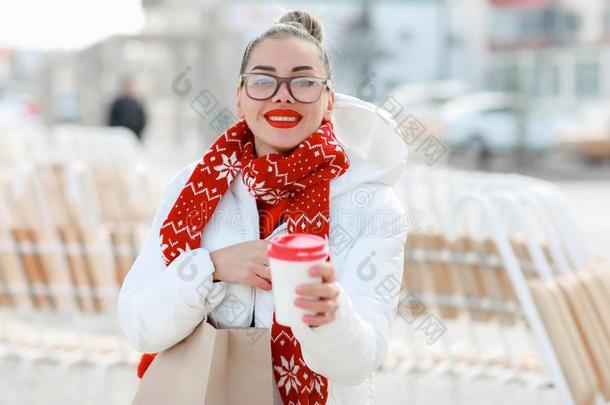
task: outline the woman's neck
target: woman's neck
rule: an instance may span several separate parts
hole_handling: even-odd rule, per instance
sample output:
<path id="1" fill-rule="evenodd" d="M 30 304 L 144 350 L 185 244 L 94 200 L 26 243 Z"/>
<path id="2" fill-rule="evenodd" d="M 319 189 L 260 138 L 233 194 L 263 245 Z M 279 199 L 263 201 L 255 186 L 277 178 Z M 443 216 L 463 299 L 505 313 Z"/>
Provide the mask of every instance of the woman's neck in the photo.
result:
<path id="1" fill-rule="evenodd" d="M 254 140 L 254 146 L 255 152 L 257 157 L 259 157 L 274 153 L 278 153 L 284 156 L 290 155 L 291 150 L 285 151 L 279 150 L 261 141 L 255 137 Z"/>

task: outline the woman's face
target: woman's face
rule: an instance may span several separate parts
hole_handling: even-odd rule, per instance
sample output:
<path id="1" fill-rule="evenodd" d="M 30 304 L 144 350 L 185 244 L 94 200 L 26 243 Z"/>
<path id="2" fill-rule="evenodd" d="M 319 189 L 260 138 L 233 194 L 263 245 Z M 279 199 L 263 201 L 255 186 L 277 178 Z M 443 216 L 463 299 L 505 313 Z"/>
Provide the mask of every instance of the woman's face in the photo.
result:
<path id="1" fill-rule="evenodd" d="M 259 101 L 249 97 L 244 86 L 238 87 L 236 109 L 239 119 L 245 119 L 254 136 L 256 152 L 258 156 L 274 153 L 288 154 L 291 150 L 317 130 L 323 122 L 329 120 L 333 108 L 335 93 L 324 88 L 318 100 L 312 103 L 304 103 L 295 100 L 288 91 L 287 83 L 283 83 L 272 98 Z M 252 52 L 245 73 L 259 73 L 285 77 L 296 77 L 309 76 L 326 78 L 326 73 L 322 66 L 318 49 L 313 43 L 297 38 L 267 38 L 258 44 Z M 297 116 L 296 121 L 288 124 L 286 116 Z"/>

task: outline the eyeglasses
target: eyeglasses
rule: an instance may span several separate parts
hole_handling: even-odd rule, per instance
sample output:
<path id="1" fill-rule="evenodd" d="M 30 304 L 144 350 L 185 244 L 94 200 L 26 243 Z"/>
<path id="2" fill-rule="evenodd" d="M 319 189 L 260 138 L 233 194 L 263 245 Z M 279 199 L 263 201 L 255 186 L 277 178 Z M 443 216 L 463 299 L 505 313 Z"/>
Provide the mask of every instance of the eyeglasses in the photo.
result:
<path id="1" fill-rule="evenodd" d="M 276 95 L 282 83 L 286 83 L 290 95 L 297 101 L 303 103 L 312 103 L 318 101 L 324 88 L 330 90 L 331 80 L 315 77 L 280 77 L 268 74 L 250 73 L 243 73 L 240 77 L 245 87 L 247 95 L 252 99 L 260 101 L 269 99 Z"/>

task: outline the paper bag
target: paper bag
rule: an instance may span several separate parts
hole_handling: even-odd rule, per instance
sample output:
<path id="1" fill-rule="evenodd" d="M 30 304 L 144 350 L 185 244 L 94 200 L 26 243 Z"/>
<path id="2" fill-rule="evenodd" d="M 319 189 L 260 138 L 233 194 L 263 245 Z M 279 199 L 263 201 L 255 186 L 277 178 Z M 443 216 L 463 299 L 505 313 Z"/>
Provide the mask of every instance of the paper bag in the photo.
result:
<path id="1" fill-rule="evenodd" d="M 141 381 L 132 405 L 224 405 L 273 404 L 273 381 L 270 342 L 270 330 L 262 328 L 217 329 L 205 320 L 196 327 L 192 334 L 174 346 L 158 354 L 150 365 Z"/>

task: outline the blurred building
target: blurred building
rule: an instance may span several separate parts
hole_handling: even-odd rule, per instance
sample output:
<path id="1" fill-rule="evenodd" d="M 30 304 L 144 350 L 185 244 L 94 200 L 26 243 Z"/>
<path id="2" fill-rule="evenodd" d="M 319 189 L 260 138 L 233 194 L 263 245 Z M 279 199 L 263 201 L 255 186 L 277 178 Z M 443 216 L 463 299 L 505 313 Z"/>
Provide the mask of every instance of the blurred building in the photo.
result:
<path id="1" fill-rule="evenodd" d="M 471 88 L 522 92 L 532 96 L 570 105 L 610 96 L 610 79 L 602 73 L 610 69 L 610 0 L 426 0 L 335 2 L 285 0 L 280 6 L 271 0 L 246 0 L 223 2 L 208 0 L 143 0 L 145 24 L 137 34 L 116 35 L 78 51 L 37 52 L 0 48 L 0 95 L 12 94 L 9 98 L 25 99 L 33 113 L 40 111 L 45 123 L 75 122 L 90 125 L 105 124 L 108 105 L 126 76 L 133 77 L 149 111 L 150 122 L 144 136 L 147 143 L 209 143 L 234 110 L 234 94 L 240 59 L 247 41 L 270 25 L 286 8 L 303 7 L 323 18 L 327 37 L 326 43 L 335 67 L 335 86 L 339 90 L 376 103 L 391 89 L 402 84 L 447 80 L 463 82 Z"/>
<path id="2" fill-rule="evenodd" d="M 240 33 L 227 23 L 226 7 L 213 0 L 144 0 L 143 5 L 146 21 L 142 31 L 132 35 L 116 35 L 80 50 L 72 51 L 51 51 L 45 52 L 12 50 L 8 65 L 13 67 L 5 75 L 13 87 L 22 82 L 23 91 L 30 94 L 42 107 L 43 121 L 50 125 L 65 122 L 73 122 L 86 125 L 105 125 L 110 102 L 121 90 L 121 84 L 126 77 L 133 78 L 137 92 L 147 106 L 149 121 L 144 137 L 147 143 L 166 144 L 193 143 L 196 148 L 210 141 L 210 136 L 215 133 L 214 120 L 225 110 L 233 111 L 234 91 L 242 49 Z"/>
<path id="3" fill-rule="evenodd" d="M 594 101 L 610 95 L 610 83 L 607 75 L 602 74 L 610 69 L 610 2 L 606 0 L 492 0 L 491 5 L 489 49 L 491 55 L 487 81 L 490 87 L 501 90 L 518 91 L 534 96 L 562 102 L 568 105 L 584 101 Z"/>
<path id="4" fill-rule="evenodd" d="M 81 89 L 81 118 L 84 123 L 98 124 L 104 122 L 106 110 L 101 107 L 106 105 L 119 88 L 122 77 L 132 76 L 148 107 L 150 120 L 147 136 L 161 142 L 181 143 L 200 140 L 206 144 L 214 131 L 211 126 L 214 119 L 225 108 L 233 110 L 233 90 L 238 72 L 240 52 L 228 52 L 239 47 L 240 42 L 239 33 L 226 24 L 225 7 L 214 1 L 155 0 L 144 2 L 146 24 L 142 32 L 134 36 L 118 36 L 98 44 L 77 55 L 79 62 L 74 65 L 83 79 Z M 93 80 L 100 80 L 99 85 L 86 85 Z"/>

